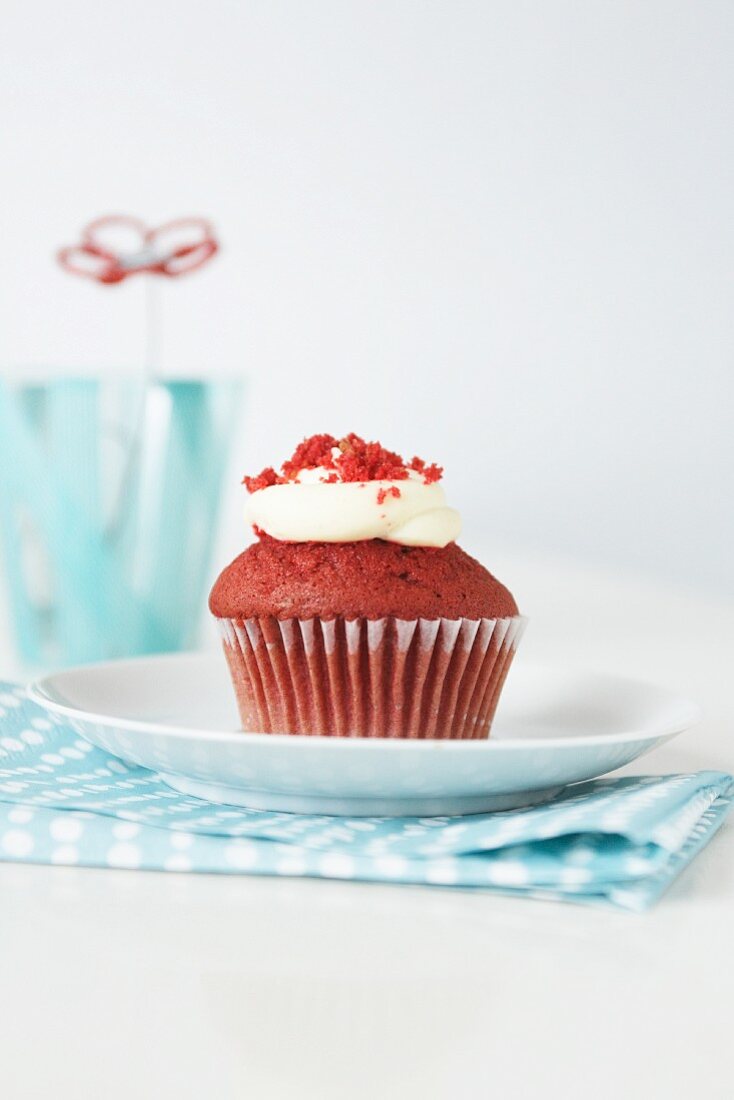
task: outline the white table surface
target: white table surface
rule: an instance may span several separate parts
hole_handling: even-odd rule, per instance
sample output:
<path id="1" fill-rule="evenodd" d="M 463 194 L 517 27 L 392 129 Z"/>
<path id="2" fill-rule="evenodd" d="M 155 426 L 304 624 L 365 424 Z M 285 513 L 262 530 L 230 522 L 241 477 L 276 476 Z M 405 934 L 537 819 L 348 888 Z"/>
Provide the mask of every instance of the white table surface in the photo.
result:
<path id="1" fill-rule="evenodd" d="M 317 1100 L 576 1097 L 732 1097 L 730 1053 L 734 1039 L 731 993 L 734 971 L 734 825 L 732 821 L 723 828 L 653 912 L 640 916 L 448 890 L 309 881 L 145 873 L 0 864 L 0 1089 L 4 1100 L 191 1097 Z M 582 664 L 657 681 L 697 698 L 707 710 L 704 724 L 643 761 L 649 770 L 734 769 L 734 707 L 731 690 L 733 608 L 570 566 L 496 559 L 491 563 L 518 594 L 532 622 L 521 649 L 521 656 Z M 0 676 L 13 673 L 6 632 L 0 646 Z"/>

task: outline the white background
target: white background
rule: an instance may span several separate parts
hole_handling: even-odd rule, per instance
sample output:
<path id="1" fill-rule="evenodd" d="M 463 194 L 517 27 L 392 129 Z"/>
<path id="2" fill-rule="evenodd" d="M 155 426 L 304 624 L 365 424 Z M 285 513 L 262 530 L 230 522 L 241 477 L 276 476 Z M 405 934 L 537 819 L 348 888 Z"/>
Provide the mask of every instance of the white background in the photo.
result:
<path id="1" fill-rule="evenodd" d="M 446 465 L 448 494 L 464 513 L 466 548 L 522 555 L 584 562 L 714 596 L 732 595 L 732 518 L 734 86 L 734 7 L 728 2 L 568 2 L 323 2 L 38 2 L 4 0 L 1 41 L 0 366 L 59 364 L 77 368 L 137 364 L 143 349 L 142 281 L 106 289 L 62 274 L 51 255 L 96 214 L 127 210 L 155 222 L 186 213 L 207 213 L 218 225 L 224 251 L 204 272 L 163 286 L 165 370 L 240 370 L 250 379 L 218 558 L 232 557 L 243 541 L 238 475 L 284 457 L 306 432 L 354 430 Z"/>
<path id="2" fill-rule="evenodd" d="M 521 658 L 593 663 L 609 672 L 658 680 L 703 702 L 705 723 L 642 763 L 657 773 L 732 767 L 731 606 L 734 287 L 734 6 L 730 0 L 502 0 L 367 0 L 2 1 L 0 27 L 0 370 L 47 363 L 76 369 L 139 365 L 143 350 L 143 285 L 100 288 L 60 273 L 51 255 L 97 213 L 125 210 L 157 222 L 183 213 L 208 213 L 218 224 L 224 251 L 203 273 L 160 286 L 165 316 L 164 369 L 240 371 L 250 379 L 216 563 L 233 556 L 244 540 L 239 475 L 285 456 L 307 432 L 356 430 L 446 464 L 448 494 L 465 515 L 465 544 L 510 584 L 531 621 Z M 641 917 L 463 892 L 230 876 L 160 875 L 0 864 L 0 1006 L 3 1084 L 10 1099 L 153 1096 L 325 1100 L 563 1096 L 604 1100 L 730 1096 L 733 870 L 730 823 L 651 912 Z M 9 669 L 7 634 L 0 628 L 0 677 Z"/>

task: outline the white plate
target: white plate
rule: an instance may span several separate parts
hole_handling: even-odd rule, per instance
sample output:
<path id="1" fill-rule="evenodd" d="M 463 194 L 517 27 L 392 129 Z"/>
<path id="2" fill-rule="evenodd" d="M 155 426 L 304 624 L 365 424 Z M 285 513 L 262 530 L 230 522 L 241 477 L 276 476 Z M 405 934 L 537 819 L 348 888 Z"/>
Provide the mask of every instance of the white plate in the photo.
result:
<path id="1" fill-rule="evenodd" d="M 515 662 L 506 682 L 490 741 L 414 741 L 238 733 L 237 714 L 225 662 L 218 654 L 187 654 L 128 660 L 64 671 L 31 685 L 31 697 L 48 711 L 67 720 L 80 735 L 117 756 L 155 770 L 175 789 L 216 802 L 273 810 L 346 815 L 424 815 L 472 813 L 526 805 L 552 797 L 563 785 L 597 777 L 620 767 L 694 724 L 700 716 L 695 704 L 647 684 L 587 672 Z"/>

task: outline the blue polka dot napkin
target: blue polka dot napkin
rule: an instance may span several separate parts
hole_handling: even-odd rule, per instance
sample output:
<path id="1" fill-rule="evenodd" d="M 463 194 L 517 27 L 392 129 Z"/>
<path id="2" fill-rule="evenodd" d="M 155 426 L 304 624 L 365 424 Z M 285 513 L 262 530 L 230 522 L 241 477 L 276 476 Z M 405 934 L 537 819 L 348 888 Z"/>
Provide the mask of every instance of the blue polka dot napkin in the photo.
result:
<path id="1" fill-rule="evenodd" d="M 23 688 L 0 683 L 0 860 L 165 871 L 303 876 L 487 889 L 518 895 L 611 905 L 639 912 L 651 906 L 722 824 L 734 797 L 734 777 L 714 771 L 680 775 L 609 778 L 571 786 L 551 803 L 528 809 L 450 818 L 342 818 L 240 809 L 213 805 L 174 791 L 149 770 L 128 764 L 78 738 L 72 730 L 26 699 Z"/>

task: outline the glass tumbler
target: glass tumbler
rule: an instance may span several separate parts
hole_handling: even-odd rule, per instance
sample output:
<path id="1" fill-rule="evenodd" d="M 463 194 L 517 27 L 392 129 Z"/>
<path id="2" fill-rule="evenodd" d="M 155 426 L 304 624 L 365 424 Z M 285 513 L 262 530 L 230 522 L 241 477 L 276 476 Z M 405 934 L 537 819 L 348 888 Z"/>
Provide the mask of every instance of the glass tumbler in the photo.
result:
<path id="1" fill-rule="evenodd" d="M 200 621 L 229 446 L 240 410 L 241 380 L 198 378 L 151 380 L 131 375 L 96 378 L 59 378 L 41 383 L 0 381 L 0 531 L 9 602 L 20 657 L 28 667 L 39 669 L 192 647 Z"/>

